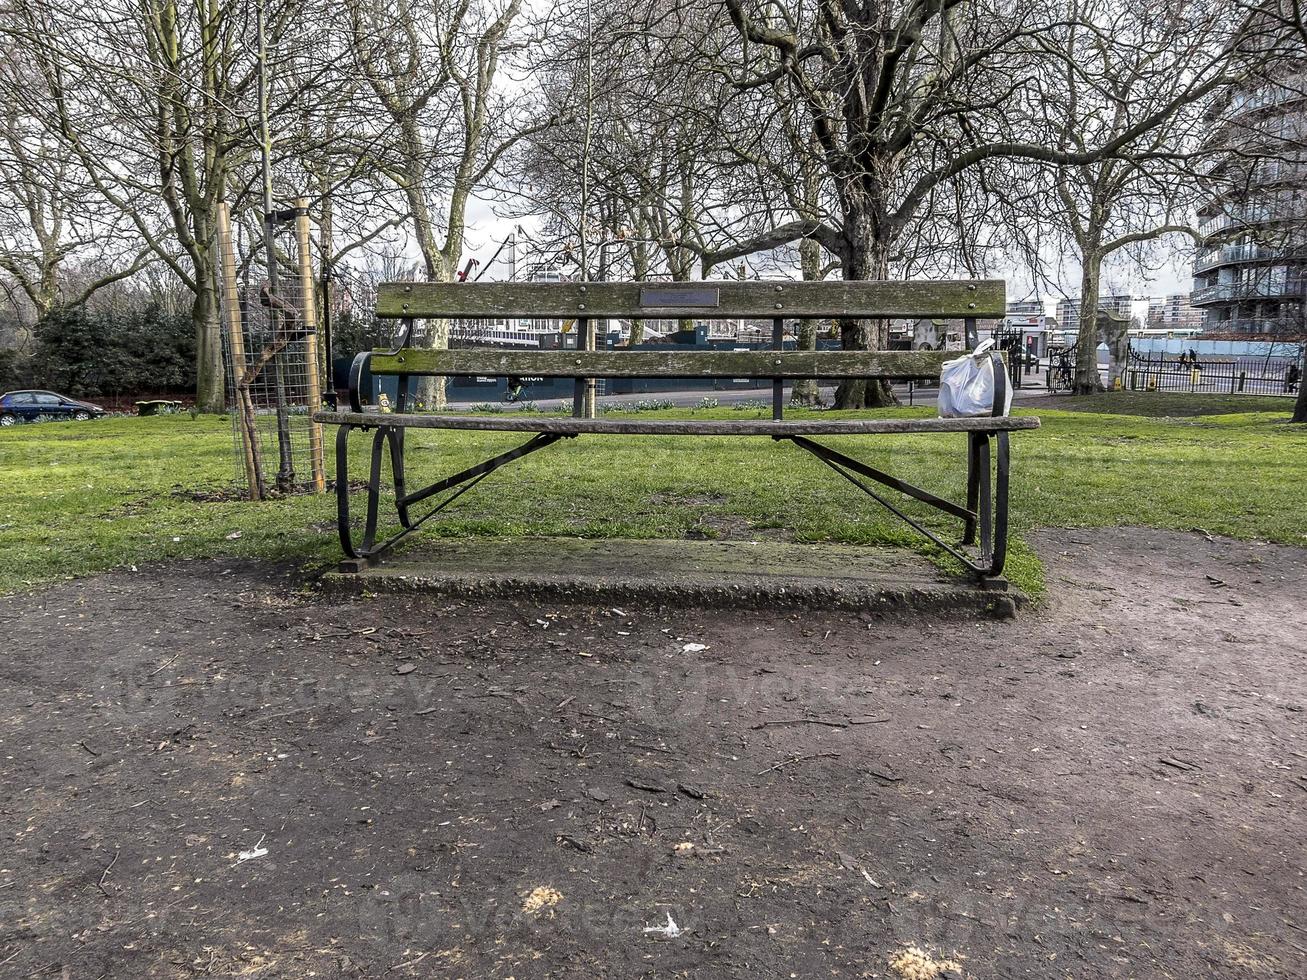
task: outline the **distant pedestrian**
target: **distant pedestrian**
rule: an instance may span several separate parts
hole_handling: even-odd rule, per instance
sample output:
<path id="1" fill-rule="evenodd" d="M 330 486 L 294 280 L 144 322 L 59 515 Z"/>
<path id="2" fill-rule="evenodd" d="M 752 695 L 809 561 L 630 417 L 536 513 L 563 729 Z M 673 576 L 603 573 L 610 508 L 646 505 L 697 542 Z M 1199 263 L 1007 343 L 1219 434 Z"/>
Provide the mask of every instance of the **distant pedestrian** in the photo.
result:
<path id="1" fill-rule="evenodd" d="M 1201 365 L 1198 359 L 1196 349 L 1189 348 L 1189 362 L 1195 370 L 1201 370 Z"/>
<path id="2" fill-rule="evenodd" d="M 1286 370 L 1284 384 L 1284 392 L 1287 394 L 1296 392 L 1300 383 L 1301 375 L 1301 369 L 1297 363 L 1291 363 Z"/>

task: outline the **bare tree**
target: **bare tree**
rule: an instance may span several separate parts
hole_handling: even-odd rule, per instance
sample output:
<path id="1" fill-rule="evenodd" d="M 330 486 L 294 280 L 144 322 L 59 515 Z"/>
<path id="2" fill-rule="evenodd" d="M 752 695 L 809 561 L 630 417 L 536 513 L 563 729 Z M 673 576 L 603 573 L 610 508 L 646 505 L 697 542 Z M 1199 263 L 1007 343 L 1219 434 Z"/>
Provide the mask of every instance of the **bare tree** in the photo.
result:
<path id="1" fill-rule="evenodd" d="M 1139 16 L 1129 8 L 1077 3 L 1071 8 L 1074 22 L 1061 39 L 1060 73 L 1049 78 L 1042 128 L 1048 142 L 1084 155 L 1097 145 L 1117 144 L 1113 154 L 1081 163 L 1024 167 L 1029 186 L 1043 191 L 1024 195 L 1021 201 L 1026 219 L 1038 222 L 1049 234 L 1040 244 L 1053 246 L 1059 257 L 1074 255 L 1079 267 L 1079 320 L 1075 390 L 1084 395 L 1101 389 L 1097 359 L 1100 288 L 1104 264 L 1115 256 L 1128 255 L 1141 266 L 1148 246 L 1167 235 L 1183 235 L 1196 242 L 1199 232 L 1186 220 L 1193 212 L 1203 156 L 1199 151 L 1204 135 L 1204 105 L 1189 98 L 1195 80 L 1221 72 L 1227 37 L 1219 9 L 1189 11 L 1186 16 Z M 1137 121 L 1166 112 L 1151 129 L 1138 133 Z M 1035 252 L 1026 257 L 1037 272 L 1048 256 Z M 1133 131 L 1137 134 L 1124 144 L 1118 138 Z"/>
<path id="2" fill-rule="evenodd" d="M 79 306 L 98 290 L 136 274 L 150 258 L 149 250 L 133 251 L 133 236 L 123 242 L 123 216 L 100 207 L 72 152 L 20 109 L 33 90 L 41 90 L 41 76 L 17 48 L 0 53 L 0 168 L 0 270 L 8 274 L 30 304 L 38 322 L 60 305 Z M 93 265 L 101 270 L 70 283 L 65 273 L 71 262 L 77 264 L 84 273 Z"/>
<path id="3" fill-rule="evenodd" d="M 836 206 L 830 222 L 802 219 L 746 245 L 773 246 L 779 234 L 815 238 L 839 260 L 846 280 L 887 278 L 902 245 L 925 225 L 939 233 L 941 212 L 950 207 L 965 178 L 1019 159 L 1065 166 L 1083 165 L 1119 154 L 1182 108 L 1224 82 L 1219 51 L 1199 70 L 1190 71 L 1172 99 L 1136 116 L 1119 132 L 1083 146 L 1032 141 L 1028 136 L 1045 105 L 1044 84 L 1066 60 L 1061 40 L 1086 17 L 1076 6 L 1032 0 L 1010 4 L 945 0 L 935 4 L 873 0 L 841 4 L 725 0 L 741 44 L 719 53 L 741 88 L 768 87 L 802 107 L 833 188 Z M 888 325 L 865 321 L 842 325 L 845 347 L 883 347 Z M 879 403 L 887 396 L 878 386 L 843 385 L 837 401 L 842 408 Z"/>
<path id="4" fill-rule="evenodd" d="M 100 17 L 85 17 L 79 6 L 63 0 L 15 0 L 13 15 L 0 26 L 0 34 L 26 51 L 42 82 L 23 104 L 24 111 L 60 139 L 102 202 L 128 221 L 134 235 L 190 292 L 197 353 L 197 405 L 206 412 L 223 410 L 224 376 L 218 316 L 216 218 L 218 205 L 234 192 L 237 208 L 257 203 L 247 189 L 257 186 L 251 155 L 257 142 L 248 122 L 255 116 L 254 6 L 227 4 L 181 4 L 173 0 L 141 5 L 111 0 Z M 267 32 L 273 52 L 270 75 L 285 82 L 275 85 L 270 113 L 277 127 L 285 116 L 305 111 L 305 97 L 319 89 L 323 71 L 336 68 L 328 62 L 301 73 L 290 42 L 310 43 L 309 26 L 320 26 L 323 18 L 308 18 L 299 0 L 268 3 Z"/>
<path id="5" fill-rule="evenodd" d="M 229 108 L 239 97 L 239 72 L 228 46 L 249 31 L 233 8 L 217 5 L 182 9 L 172 0 L 149 6 L 123 6 L 104 19 L 87 20 L 70 6 L 21 4 L 21 40 L 34 55 L 49 95 L 47 127 L 62 138 L 103 200 L 129 218 L 137 233 L 193 294 L 192 315 L 197 341 L 197 406 L 206 411 L 221 411 L 224 403 L 224 378 L 217 312 L 216 255 L 213 248 L 215 207 L 223 195 L 233 156 L 243 147 L 244 132 Z"/>
<path id="6" fill-rule="evenodd" d="M 402 194 L 428 281 L 453 281 L 464 246 L 468 206 L 479 189 L 485 189 L 502 156 L 528 132 L 546 127 L 549 121 L 536 118 L 527 126 L 527 94 L 505 92 L 500 75 L 504 58 L 515 51 L 512 33 L 522 9 L 521 0 L 436 0 L 426 5 L 393 4 L 380 0 L 348 0 L 351 55 L 360 76 L 366 80 L 370 100 L 386 123 L 369 160 Z M 418 391 L 418 402 L 433 408 L 444 407 L 444 379 L 426 378 Z M 430 322 L 425 343 L 432 347 L 448 347 L 448 321 Z"/>
<path id="7" fill-rule="evenodd" d="M 540 74 L 543 95 L 561 125 L 529 139 L 515 160 L 521 180 L 532 187 L 527 210 L 543 219 L 543 247 L 575 264 L 582 278 L 628 275 L 638 280 L 658 276 L 682 282 L 698 275 L 703 247 L 703 227 L 712 209 L 722 203 L 720 121 L 714 115 L 720 81 L 697 56 L 693 41 L 702 26 L 688 21 L 698 12 L 676 4 L 646 4 L 624 0 L 593 11 L 588 5 L 568 7 L 553 20 Z M 639 340 L 640 323 L 633 324 L 632 342 Z"/>

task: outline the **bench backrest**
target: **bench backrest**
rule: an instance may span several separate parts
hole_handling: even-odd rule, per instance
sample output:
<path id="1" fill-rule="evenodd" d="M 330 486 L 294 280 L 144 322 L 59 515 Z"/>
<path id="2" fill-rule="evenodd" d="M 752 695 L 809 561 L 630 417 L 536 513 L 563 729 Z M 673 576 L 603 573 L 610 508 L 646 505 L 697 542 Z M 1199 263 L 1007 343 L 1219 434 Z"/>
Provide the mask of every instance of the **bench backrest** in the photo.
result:
<path id="1" fill-rule="evenodd" d="M 956 281 L 772 282 L 715 281 L 683 283 L 386 283 L 379 286 L 376 315 L 382 318 L 491 318 L 500 317 L 571 318 L 820 319 L 843 318 L 1002 318 L 1005 314 L 1005 283 L 1001 280 Z"/>
<path id="2" fill-rule="evenodd" d="M 770 319 L 777 325 L 789 319 L 960 318 L 970 320 L 1005 316 L 1005 283 L 1001 280 L 970 281 L 770 282 L 719 281 L 686 283 L 383 283 L 379 288 L 376 315 L 383 318 L 424 319 L 540 318 L 583 321 L 596 318 L 701 319 Z M 938 377 L 942 363 L 957 354 L 935 351 L 744 351 L 508 350 L 485 348 L 442 350 L 407 348 L 371 353 L 368 366 L 373 374 L 458 376 L 704 378 L 905 378 Z"/>

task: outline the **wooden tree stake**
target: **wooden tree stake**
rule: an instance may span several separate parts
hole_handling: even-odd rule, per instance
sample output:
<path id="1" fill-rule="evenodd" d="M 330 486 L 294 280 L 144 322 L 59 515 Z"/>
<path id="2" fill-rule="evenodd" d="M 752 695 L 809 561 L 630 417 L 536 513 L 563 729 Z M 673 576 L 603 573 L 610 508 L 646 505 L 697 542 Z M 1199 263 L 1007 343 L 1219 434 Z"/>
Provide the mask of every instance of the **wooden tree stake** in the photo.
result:
<path id="1" fill-rule="evenodd" d="M 232 235 L 230 210 L 227 202 L 219 202 L 217 209 L 217 233 L 220 258 L 220 271 L 223 305 L 229 332 L 237 415 L 249 495 L 251 500 L 261 500 L 264 496 L 263 470 L 254 410 L 248 387 L 245 383 L 246 359 L 241 306 L 237 286 L 235 253 Z"/>
<path id="2" fill-rule="evenodd" d="M 308 407 L 311 415 L 323 408 L 318 343 L 316 301 L 310 253 L 311 228 L 307 211 L 309 202 L 307 198 L 298 198 L 295 203 L 299 212 L 296 218 L 296 234 L 305 337 L 305 352 Z M 315 492 L 325 492 L 325 483 L 322 426 L 318 422 L 309 421 L 309 436 L 311 478 Z"/>

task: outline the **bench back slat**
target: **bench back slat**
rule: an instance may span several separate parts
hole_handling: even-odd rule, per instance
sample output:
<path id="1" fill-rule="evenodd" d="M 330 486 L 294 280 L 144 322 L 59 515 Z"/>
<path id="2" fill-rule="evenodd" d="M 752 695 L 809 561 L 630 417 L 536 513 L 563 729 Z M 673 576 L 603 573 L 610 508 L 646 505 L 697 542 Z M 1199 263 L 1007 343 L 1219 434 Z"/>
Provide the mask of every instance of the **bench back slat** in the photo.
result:
<path id="1" fill-rule="evenodd" d="M 397 352 L 373 351 L 368 364 L 373 375 L 512 376 L 516 377 L 673 378 L 818 378 L 938 378 L 943 361 L 959 356 L 956 352 L 930 351 L 728 351 L 566 350 L 540 351 L 473 348 L 442 350 L 408 348 Z"/>
<path id="2" fill-rule="evenodd" d="M 707 281 L 684 283 L 383 283 L 378 290 L 376 316 L 383 318 L 482 318 L 523 317 L 551 319 L 646 317 L 712 319 L 757 318 L 813 319 L 838 318 L 1002 318 L 1005 314 L 1005 282 L 1001 280 L 956 280 L 952 281 L 774 282 Z"/>

